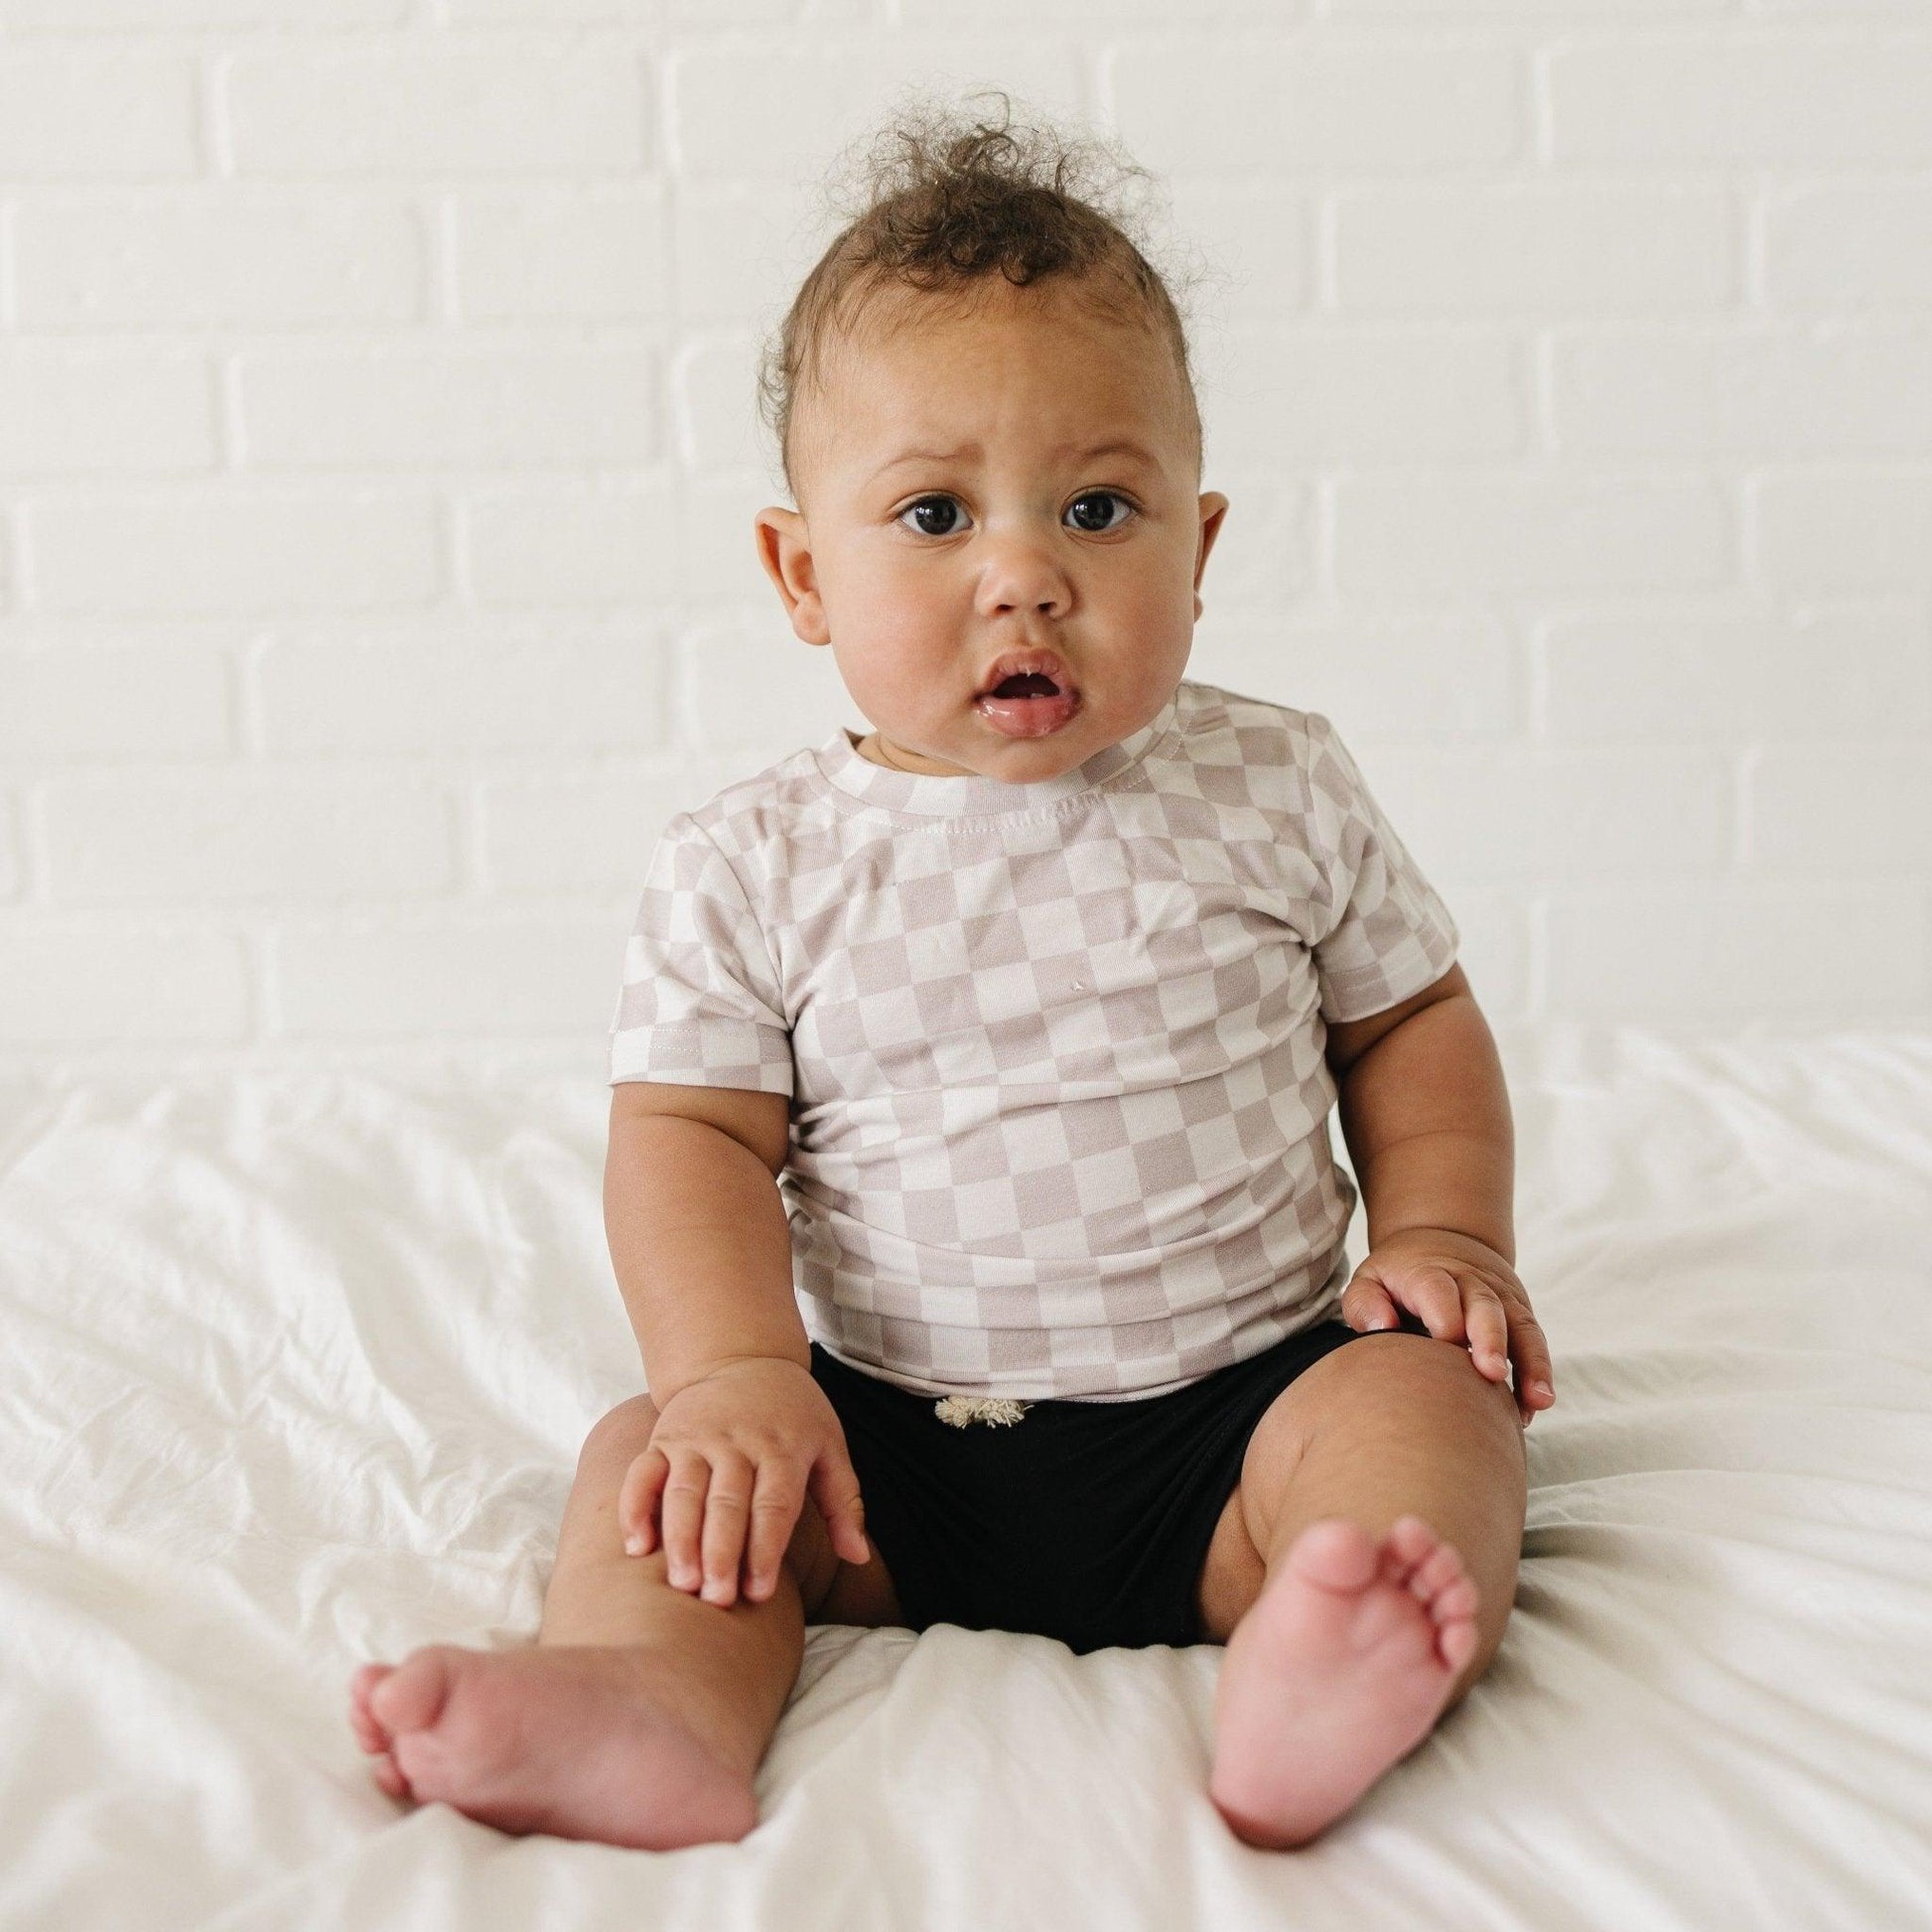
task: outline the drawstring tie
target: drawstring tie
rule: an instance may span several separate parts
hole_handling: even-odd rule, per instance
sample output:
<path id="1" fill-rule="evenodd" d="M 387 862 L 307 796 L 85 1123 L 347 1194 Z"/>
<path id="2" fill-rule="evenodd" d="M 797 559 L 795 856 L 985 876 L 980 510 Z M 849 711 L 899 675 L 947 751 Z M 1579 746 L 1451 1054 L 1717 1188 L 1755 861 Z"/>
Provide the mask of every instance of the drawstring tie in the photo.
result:
<path id="1" fill-rule="evenodd" d="M 943 1423 L 963 1429 L 975 1421 L 998 1426 L 1009 1426 L 1020 1421 L 1033 1405 L 1029 1402 L 1010 1399 L 952 1396 L 934 1403 L 934 1414 Z"/>

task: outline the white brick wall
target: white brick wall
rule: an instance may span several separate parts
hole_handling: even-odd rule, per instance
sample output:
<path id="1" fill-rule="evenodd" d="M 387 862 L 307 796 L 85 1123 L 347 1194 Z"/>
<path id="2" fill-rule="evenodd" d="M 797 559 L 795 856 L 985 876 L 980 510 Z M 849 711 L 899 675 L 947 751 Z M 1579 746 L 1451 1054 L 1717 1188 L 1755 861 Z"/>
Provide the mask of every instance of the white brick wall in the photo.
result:
<path id="1" fill-rule="evenodd" d="M 1932 0 L 0 0 L 0 1068 L 468 1055 L 602 1074 L 604 1034 L 649 846 L 670 812 L 844 722 L 861 725 L 826 655 L 795 643 L 753 554 L 751 512 L 780 495 L 754 409 L 755 355 L 825 239 L 811 184 L 842 145 L 877 125 L 903 85 L 1006 85 L 1026 106 L 1116 131 L 1170 194 L 1169 255 L 1210 271 L 1192 298 L 1212 485 L 1235 504 L 1208 575 L 1196 674 L 1332 714 L 1466 931 L 1465 964 L 1500 1034 L 1561 1020 L 1719 1032 L 1932 1024 Z"/>

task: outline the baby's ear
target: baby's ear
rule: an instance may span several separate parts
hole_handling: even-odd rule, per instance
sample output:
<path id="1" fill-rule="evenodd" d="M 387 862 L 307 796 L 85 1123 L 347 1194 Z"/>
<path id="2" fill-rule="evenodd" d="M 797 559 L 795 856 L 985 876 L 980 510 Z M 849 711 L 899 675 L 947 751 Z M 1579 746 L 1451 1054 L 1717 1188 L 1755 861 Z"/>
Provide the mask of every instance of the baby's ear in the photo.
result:
<path id="1" fill-rule="evenodd" d="M 1229 505 L 1229 499 L 1219 492 L 1205 492 L 1198 498 L 1201 524 L 1195 571 L 1195 584 L 1198 589 L 1208 556 L 1223 524 Z"/>
<path id="2" fill-rule="evenodd" d="M 804 520 L 797 510 L 769 505 L 756 513 L 755 538 L 761 564 L 784 602 L 794 632 L 802 641 L 821 645 L 830 641 Z"/>

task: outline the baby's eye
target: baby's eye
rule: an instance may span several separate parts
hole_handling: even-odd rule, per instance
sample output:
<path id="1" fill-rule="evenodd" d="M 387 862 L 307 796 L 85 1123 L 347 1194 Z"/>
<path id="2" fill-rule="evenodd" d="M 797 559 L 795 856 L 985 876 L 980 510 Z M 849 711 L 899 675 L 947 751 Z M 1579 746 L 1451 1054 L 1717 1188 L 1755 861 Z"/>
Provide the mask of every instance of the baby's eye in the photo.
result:
<path id="1" fill-rule="evenodd" d="M 1088 506 L 1114 504 L 1131 515 L 1134 507 L 1127 499 L 1116 491 L 1103 489 L 1085 492 L 1070 505 L 1067 514 L 1074 519 L 1075 527 L 1087 533 L 1101 533 L 1119 527 L 1126 517 L 1108 521 L 1104 507 L 1100 512 L 1102 521 L 1091 521 L 1085 512 Z"/>
<path id="2" fill-rule="evenodd" d="M 956 533 L 959 507 L 955 499 L 941 495 L 928 495 L 917 500 L 901 512 L 897 520 L 903 523 L 908 516 L 918 520 L 916 525 L 920 533 L 935 536 L 943 536 Z M 937 515 L 939 520 L 936 524 L 925 521 L 927 517 Z"/>

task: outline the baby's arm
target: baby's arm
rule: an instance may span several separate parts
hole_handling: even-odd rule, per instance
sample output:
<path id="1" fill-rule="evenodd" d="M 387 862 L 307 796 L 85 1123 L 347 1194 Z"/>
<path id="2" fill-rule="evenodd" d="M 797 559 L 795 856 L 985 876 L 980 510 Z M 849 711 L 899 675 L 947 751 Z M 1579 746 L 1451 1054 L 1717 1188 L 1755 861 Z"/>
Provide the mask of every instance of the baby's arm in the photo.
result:
<path id="1" fill-rule="evenodd" d="M 1513 1265 L 1513 1127 L 1504 1076 L 1492 1036 L 1458 963 L 1435 984 L 1381 1015 L 1328 1026 L 1326 1054 L 1337 1083 L 1342 1128 L 1366 1208 L 1370 1252 L 1344 1291 L 1342 1317 L 1358 1328 L 1394 1327 L 1399 1306 L 1420 1316 L 1438 1338 L 1466 1341 L 1479 1372 L 1503 1382 L 1514 1358 L 1517 1400 L 1524 1424 L 1555 1401 L 1550 1351 Z"/>
<path id="2" fill-rule="evenodd" d="M 836 1414 L 811 1373 L 810 1345 L 793 1294 L 790 1233 L 776 1181 L 789 1148 L 788 1103 L 782 1094 L 651 1082 L 615 1085 L 604 1192 L 607 1232 L 620 1287 L 642 1356 L 658 1425 L 624 1481 L 619 1509 L 628 1549 L 641 1556 L 651 1548 L 660 1496 L 670 1583 L 728 1604 L 737 1594 L 743 1558 L 747 1595 L 768 1597 L 808 1486 L 844 1561 L 868 1562 L 858 1483 Z"/>
<path id="3" fill-rule="evenodd" d="M 629 1080 L 614 1085 L 604 1194 L 607 1232 L 622 1298 L 644 1360 L 651 1399 L 661 1412 L 680 1390 L 729 1360 L 758 1356 L 790 1360 L 810 1372 L 809 1343 L 792 1290 L 790 1237 L 776 1183 L 789 1148 L 788 1104 L 782 1093 Z"/>

